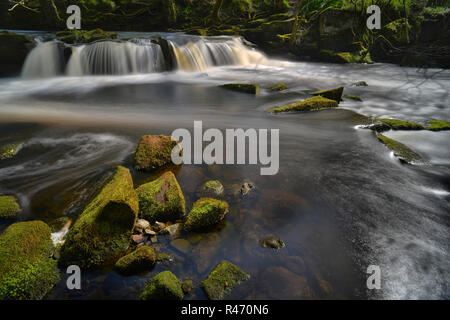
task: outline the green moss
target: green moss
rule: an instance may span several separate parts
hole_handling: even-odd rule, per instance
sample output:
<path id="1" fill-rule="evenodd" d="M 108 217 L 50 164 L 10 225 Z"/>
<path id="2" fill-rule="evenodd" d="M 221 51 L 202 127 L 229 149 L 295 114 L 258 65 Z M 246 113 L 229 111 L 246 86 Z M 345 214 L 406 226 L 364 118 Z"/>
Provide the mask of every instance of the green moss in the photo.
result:
<path id="1" fill-rule="evenodd" d="M 150 283 L 146 286 L 141 294 L 140 299 L 143 300 L 182 300 L 184 295 L 181 286 L 181 282 L 172 272 L 168 271 L 163 271 L 151 279 Z"/>
<path id="2" fill-rule="evenodd" d="M 328 99 L 333 100 L 339 103 L 341 100 L 344 88 L 345 87 L 338 87 L 340 88 L 336 88 L 327 90 L 320 90 L 313 93 L 313 95 L 317 96 L 321 96 Z"/>
<path id="3" fill-rule="evenodd" d="M 202 282 L 202 287 L 209 299 L 214 300 L 220 300 L 235 287 L 240 283 L 248 279 L 249 275 L 231 263 L 227 261 L 223 261 L 215 267 L 208 276 L 207 279 Z"/>
<path id="4" fill-rule="evenodd" d="M 255 84 L 248 84 L 232 83 L 228 83 L 230 84 L 226 84 L 219 86 L 228 90 L 236 91 L 250 94 L 254 94 L 254 95 L 258 94 L 259 90 L 259 86 Z"/>
<path id="5" fill-rule="evenodd" d="M 173 258 L 170 254 L 163 252 L 156 252 L 156 259 L 158 262 L 162 262 L 167 260 L 172 262 Z"/>
<path id="6" fill-rule="evenodd" d="M 9 143 L 5 145 L 0 146 L 0 160 L 9 159 L 13 158 L 14 156 L 20 149 L 23 144 L 23 142 L 12 142 L 14 143 Z"/>
<path id="7" fill-rule="evenodd" d="M 281 84 L 276 84 L 267 88 L 268 89 L 272 91 L 283 91 L 288 89 L 288 87 L 283 83 L 279 83 Z"/>
<path id="8" fill-rule="evenodd" d="M 421 156 L 416 153 L 412 150 L 403 144 L 399 142 L 392 139 L 388 138 L 381 134 L 376 133 L 376 136 L 379 140 L 391 150 L 392 150 L 395 156 L 398 157 L 401 162 L 409 163 L 418 162 L 422 161 L 422 160 Z"/>
<path id="9" fill-rule="evenodd" d="M 292 103 L 284 106 L 271 108 L 268 112 L 275 113 L 287 112 L 300 111 L 315 111 L 337 107 L 338 107 L 338 103 L 334 100 L 331 100 L 320 96 L 316 96 L 302 101 Z"/>
<path id="10" fill-rule="evenodd" d="M 170 136 L 158 135 L 145 135 L 141 137 L 141 138 L 137 147 L 134 160 L 135 162 L 135 169 L 140 170 L 150 170 L 158 168 L 172 163 L 171 156 L 172 151 L 178 143 L 176 141 L 172 141 Z"/>
<path id="11" fill-rule="evenodd" d="M 55 35 L 63 42 L 72 44 L 77 43 L 89 43 L 100 40 L 107 40 L 116 39 L 118 35 L 115 33 L 106 32 L 99 28 L 92 30 L 88 31 L 84 30 L 68 30 L 59 32 Z"/>
<path id="12" fill-rule="evenodd" d="M 20 214 L 21 209 L 17 200 L 16 197 L 8 195 L 4 195 L 6 196 L 0 196 L 0 218 L 3 219 L 9 219 L 14 218 L 16 217 L 19 212 Z"/>
<path id="13" fill-rule="evenodd" d="M 181 218 L 185 213 L 185 200 L 181 189 L 173 173 L 169 171 L 167 171 L 157 179 L 153 181 L 143 185 L 136 189 L 139 200 L 139 213 L 140 217 L 152 222 L 156 221 L 160 221 L 164 222 L 169 221 L 173 221 Z"/>
<path id="14" fill-rule="evenodd" d="M 223 195 L 224 193 L 224 188 L 222 184 L 219 180 L 212 180 L 208 181 L 202 185 L 200 187 L 197 193 L 198 198 L 205 197 L 219 197 Z"/>
<path id="15" fill-rule="evenodd" d="M 52 251 L 51 230 L 43 221 L 30 221 L 28 222 L 21 222 L 10 225 L 0 236 L 0 300 L 11 299 L 42 299 L 50 290 L 59 279 L 59 272 L 56 265 L 56 261 L 50 258 Z"/>
<path id="16" fill-rule="evenodd" d="M 351 52 L 337 52 L 330 50 L 321 50 L 319 53 L 319 58 L 324 61 L 334 63 L 346 64 L 349 63 L 373 63 L 369 53 Z"/>
<path id="17" fill-rule="evenodd" d="M 401 120 L 381 118 L 382 119 L 376 119 L 379 121 L 383 123 L 388 125 L 391 129 L 396 130 L 423 130 L 424 128 L 421 124 L 414 122 Z"/>
<path id="18" fill-rule="evenodd" d="M 99 266 L 112 259 L 122 254 L 127 250 L 134 225 L 136 221 L 138 210 L 138 199 L 133 187 L 133 182 L 129 170 L 119 166 L 116 170 L 114 175 L 101 191 L 86 207 L 81 215 L 69 231 L 67 237 L 65 244 L 61 247 L 61 255 L 60 264 L 65 265 L 77 264 L 84 269 Z"/>
<path id="19" fill-rule="evenodd" d="M 434 131 L 450 130 L 450 122 L 447 121 L 431 120 L 429 121 L 428 122 L 428 126 L 424 128 L 427 130 Z"/>
<path id="20" fill-rule="evenodd" d="M 351 95 L 344 95 L 345 98 L 353 100 L 362 102 L 363 101 L 359 96 Z"/>
<path id="21" fill-rule="evenodd" d="M 185 294 L 189 294 L 191 293 L 193 288 L 193 284 L 192 280 L 184 280 L 182 283 L 181 288 L 182 286 L 182 290 Z"/>
<path id="22" fill-rule="evenodd" d="M 119 273 L 125 275 L 130 275 L 150 270 L 154 266 L 156 262 L 156 255 L 153 248 L 149 246 L 142 246 L 137 249 L 131 253 L 121 258 L 116 262 L 115 266 L 115 270 Z"/>
<path id="23" fill-rule="evenodd" d="M 399 43 L 405 44 L 408 42 L 407 39 L 407 32 L 409 33 L 411 29 L 411 26 L 405 18 L 401 18 L 391 22 L 384 27 L 385 31 L 386 31 L 386 35 L 392 38 Z"/>
<path id="24" fill-rule="evenodd" d="M 66 216 L 62 216 L 62 217 L 57 218 L 49 222 L 48 224 L 50 227 L 52 232 L 58 232 L 68 223 L 70 219 Z"/>
<path id="25" fill-rule="evenodd" d="M 210 198 L 201 198 L 195 202 L 193 207 L 187 216 L 186 221 L 184 225 L 185 230 L 190 231 L 203 231 L 215 225 L 223 220 L 229 209 L 227 202 L 214 199 Z"/>

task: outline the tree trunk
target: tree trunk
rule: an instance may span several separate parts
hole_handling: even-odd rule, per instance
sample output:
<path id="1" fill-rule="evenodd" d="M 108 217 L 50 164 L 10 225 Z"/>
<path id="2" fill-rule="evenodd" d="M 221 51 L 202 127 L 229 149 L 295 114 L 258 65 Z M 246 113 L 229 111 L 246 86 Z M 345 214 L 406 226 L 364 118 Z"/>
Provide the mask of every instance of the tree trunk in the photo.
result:
<path id="1" fill-rule="evenodd" d="M 220 11 L 223 4 L 224 0 L 216 0 L 210 15 L 210 20 L 213 21 L 213 20 L 220 21 Z"/>
<path id="2" fill-rule="evenodd" d="M 406 41 L 408 45 L 410 42 L 409 36 L 408 23 L 408 17 L 406 4 L 406 0 L 403 0 L 403 6 L 405 18 L 405 25 Z"/>

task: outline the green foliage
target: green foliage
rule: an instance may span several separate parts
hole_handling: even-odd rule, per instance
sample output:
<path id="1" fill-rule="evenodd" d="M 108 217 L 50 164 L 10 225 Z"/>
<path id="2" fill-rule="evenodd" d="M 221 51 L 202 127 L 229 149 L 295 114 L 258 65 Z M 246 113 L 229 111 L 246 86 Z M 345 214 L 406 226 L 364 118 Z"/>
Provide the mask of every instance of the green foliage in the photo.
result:
<path id="1" fill-rule="evenodd" d="M 59 279 L 59 273 L 56 265 L 56 261 L 50 258 L 52 251 L 51 230 L 43 221 L 30 221 L 11 224 L 0 236 L 0 300 L 9 299 L 42 299 Z"/>

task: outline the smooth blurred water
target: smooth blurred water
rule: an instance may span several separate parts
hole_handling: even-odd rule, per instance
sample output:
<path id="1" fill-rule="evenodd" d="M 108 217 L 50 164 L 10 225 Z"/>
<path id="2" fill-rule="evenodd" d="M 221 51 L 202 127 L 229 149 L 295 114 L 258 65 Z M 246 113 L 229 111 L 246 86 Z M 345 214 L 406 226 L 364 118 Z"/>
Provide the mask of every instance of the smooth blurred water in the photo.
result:
<path id="1" fill-rule="evenodd" d="M 82 292 L 69 292 L 63 280 L 48 298 L 92 298 L 135 299 L 149 278 L 160 271 L 170 269 L 181 279 L 192 278 L 197 288 L 191 298 L 206 298 L 198 286 L 215 264 L 226 258 L 251 274 L 251 279 L 236 288 L 228 298 L 247 299 L 363 298 L 435 298 L 448 299 L 449 260 L 450 158 L 450 132 L 390 132 L 385 134 L 402 142 L 423 154 L 429 164 L 418 166 L 402 166 L 369 130 L 357 129 L 353 111 L 372 116 L 392 117 L 423 122 L 433 119 L 450 120 L 450 71 L 407 68 L 384 64 L 364 65 L 341 65 L 297 62 L 267 59 L 261 64 L 232 65 L 211 67 L 199 72 L 178 71 L 161 73 L 71 77 L 66 76 L 38 79 L 7 78 L 0 80 L 0 129 L 4 137 L 21 131 L 23 122 L 38 123 L 14 160 L 0 161 L 0 193 L 17 193 L 26 208 L 20 219 L 40 218 L 47 221 L 62 215 L 77 216 L 84 205 L 108 176 L 114 164 L 130 167 L 136 186 L 152 179 L 154 175 L 135 172 L 132 168 L 132 152 L 142 134 L 169 134 L 176 128 L 193 129 L 193 120 L 203 120 L 203 128 L 253 128 L 280 129 L 280 172 L 275 176 L 259 176 L 259 166 L 251 165 L 222 166 L 186 165 L 175 172 L 186 198 L 188 210 L 196 198 L 196 187 L 210 179 L 220 179 L 227 188 L 249 179 L 258 187 L 255 201 L 231 202 L 231 211 L 222 227 L 206 236 L 187 255 L 177 251 L 166 237 L 158 237 L 160 250 L 174 254 L 175 262 L 160 264 L 147 274 L 124 278 L 109 269 L 84 274 Z M 345 85 L 345 94 L 360 95 L 364 102 L 345 99 L 337 109 L 314 113 L 271 115 L 266 111 L 271 107 L 306 98 L 311 90 L 326 89 Z M 228 82 L 250 82 L 259 84 L 263 90 L 256 96 L 227 91 L 217 86 Z M 382 272 L 382 289 L 374 292 L 366 289 L 366 269 L 371 264 L 380 265 Z M 257 241 L 268 235 L 277 235 L 285 241 L 286 247 L 278 251 L 262 249 Z M 284 82 L 290 90 L 274 93 L 265 87 Z M 351 84 L 364 80 L 369 87 L 356 87 Z"/>

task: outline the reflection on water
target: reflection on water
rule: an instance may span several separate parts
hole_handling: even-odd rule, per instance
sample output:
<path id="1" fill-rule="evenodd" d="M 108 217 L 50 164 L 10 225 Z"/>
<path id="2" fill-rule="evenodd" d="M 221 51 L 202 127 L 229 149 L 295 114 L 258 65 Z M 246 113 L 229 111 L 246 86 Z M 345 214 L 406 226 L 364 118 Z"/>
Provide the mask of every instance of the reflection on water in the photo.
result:
<path id="1" fill-rule="evenodd" d="M 0 162 L 0 192 L 18 193 L 25 210 L 20 219 L 40 218 L 47 221 L 63 215 L 74 218 L 109 175 L 113 165 L 120 164 L 130 168 L 136 186 L 152 179 L 154 175 L 134 172 L 130 154 L 142 134 L 169 134 L 176 128 L 192 129 L 194 120 L 202 120 L 204 128 L 255 128 L 280 129 L 280 172 L 275 176 L 259 176 L 259 166 L 244 165 L 234 166 L 184 166 L 175 173 L 185 195 L 188 209 L 196 199 L 196 188 L 208 179 L 220 179 L 225 186 L 231 210 L 225 222 L 214 232 L 200 236 L 189 234 L 182 235 L 191 242 L 190 253 L 186 254 L 173 247 L 167 237 L 158 236 L 157 249 L 172 254 L 175 259 L 158 264 L 150 273 L 123 278 L 109 268 L 84 274 L 81 291 L 68 291 L 63 280 L 48 298 L 104 299 L 136 299 L 150 277 L 162 270 L 170 270 L 182 279 L 192 279 L 196 288 L 188 299 L 205 299 L 204 293 L 197 287 L 215 264 L 226 258 L 251 274 L 251 279 L 233 291 L 230 298 L 247 299 L 372 298 L 448 298 L 449 260 L 449 231 L 448 218 L 450 195 L 449 135 L 445 132 L 390 132 L 385 134 L 410 146 L 426 156 L 429 165 L 405 166 L 389 156 L 389 151 L 379 143 L 370 130 L 356 130 L 353 110 L 368 115 L 387 116 L 424 122 L 431 119 L 449 120 L 450 71 L 413 69 L 381 64 L 347 66 L 326 64 L 268 61 L 262 64 L 209 67 L 201 72 L 174 72 L 112 76 L 61 77 L 35 80 L 2 79 L 0 83 L 0 118 L 2 122 L 36 122 L 41 124 L 28 138 L 15 159 Z M 310 90 L 330 88 L 344 84 L 346 94 L 362 96 L 363 103 L 345 99 L 338 109 L 309 114 L 270 115 L 265 111 L 270 107 L 305 98 Z M 229 82 L 257 82 L 262 88 L 260 95 L 254 96 L 222 90 L 216 86 Z M 382 289 L 376 292 L 366 290 L 366 269 L 371 264 L 381 265 Z M 245 180 L 253 181 L 258 191 L 253 199 L 241 200 L 231 197 L 231 191 Z M 282 237 L 287 246 L 277 251 L 261 248 L 258 240 L 271 235 Z M 284 82 L 290 90 L 273 93 L 264 87 Z M 11 126 L 0 124 L 2 134 L 7 135 L 21 128 L 19 124 Z M 353 82 L 365 80 L 369 87 L 355 87 Z"/>

